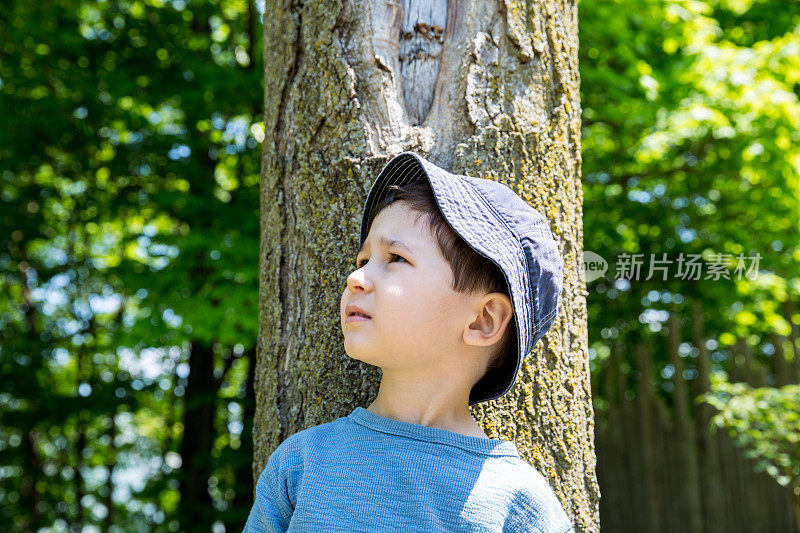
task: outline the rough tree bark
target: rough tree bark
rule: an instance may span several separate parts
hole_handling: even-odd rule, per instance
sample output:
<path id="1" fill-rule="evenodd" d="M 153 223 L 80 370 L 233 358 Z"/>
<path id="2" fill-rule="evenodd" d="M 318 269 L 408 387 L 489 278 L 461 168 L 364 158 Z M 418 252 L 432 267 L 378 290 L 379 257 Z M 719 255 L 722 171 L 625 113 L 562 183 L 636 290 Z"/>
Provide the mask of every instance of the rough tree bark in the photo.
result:
<path id="1" fill-rule="evenodd" d="M 549 480 L 578 531 L 599 531 L 599 490 L 595 474 L 594 425 L 587 352 L 586 288 L 582 274 L 582 208 L 577 17 L 576 1 L 438 1 L 336 0 L 298 3 L 286 0 L 267 3 L 264 19 L 265 73 L 260 286 L 260 325 L 256 372 L 256 409 L 254 433 L 254 483 L 277 444 L 296 431 L 344 416 L 356 406 L 366 406 L 376 396 L 380 370 L 348 358 L 343 350 L 337 305 L 355 257 L 360 213 L 368 188 L 390 156 L 412 149 L 452 172 L 503 181 L 547 216 L 566 263 L 564 285 L 558 317 L 550 331 L 528 359 L 514 388 L 503 398 L 473 407 L 473 414 L 491 437 L 515 440 L 523 456 Z"/>

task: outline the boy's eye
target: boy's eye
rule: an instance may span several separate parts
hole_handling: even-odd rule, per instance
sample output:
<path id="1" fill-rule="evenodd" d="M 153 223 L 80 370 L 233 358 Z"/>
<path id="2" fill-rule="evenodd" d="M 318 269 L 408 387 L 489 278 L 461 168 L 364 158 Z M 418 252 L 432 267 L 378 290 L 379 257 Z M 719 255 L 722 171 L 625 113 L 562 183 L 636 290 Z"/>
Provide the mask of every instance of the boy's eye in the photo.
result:
<path id="1" fill-rule="evenodd" d="M 401 256 L 397 254 L 391 253 L 387 254 L 392 258 L 389 262 L 395 262 L 395 259 L 398 259 L 407 262 L 407 260 Z M 357 261 L 356 266 L 358 268 L 362 268 L 366 262 L 366 260 L 359 260 L 361 261 Z"/>

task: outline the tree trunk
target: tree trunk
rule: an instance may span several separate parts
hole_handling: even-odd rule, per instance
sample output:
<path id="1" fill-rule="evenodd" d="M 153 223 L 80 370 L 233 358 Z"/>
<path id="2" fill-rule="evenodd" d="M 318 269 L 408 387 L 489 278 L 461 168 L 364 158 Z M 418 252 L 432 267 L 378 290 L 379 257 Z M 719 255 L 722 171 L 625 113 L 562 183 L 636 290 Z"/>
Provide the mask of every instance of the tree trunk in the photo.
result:
<path id="1" fill-rule="evenodd" d="M 22 465 L 26 468 L 26 474 L 21 481 L 20 498 L 21 508 L 30 510 L 30 516 L 21 520 L 22 525 L 28 527 L 27 531 L 38 531 L 43 522 L 39 507 L 40 495 L 36 487 L 36 482 L 44 477 L 41 467 L 41 461 L 39 457 L 36 444 L 39 432 L 32 426 L 22 428 L 22 446 L 21 453 L 23 457 Z M 24 523 L 27 518 L 28 522 Z"/>
<path id="2" fill-rule="evenodd" d="M 347 1 L 314 3 L 268 2 L 264 19 L 265 82 L 261 236 L 260 322 L 256 372 L 256 411 L 254 433 L 254 483 L 276 446 L 294 432 L 347 415 L 356 406 L 366 406 L 377 393 L 379 370 L 344 356 L 337 306 L 358 245 L 358 223 L 368 187 L 391 156 L 410 149 L 453 172 L 505 182 L 548 218 L 565 264 L 564 285 L 558 315 L 550 331 L 528 359 L 514 388 L 501 399 L 472 407 L 472 414 L 491 436 L 515 441 L 523 457 L 546 476 L 578 531 L 599 531 L 599 489 L 595 474 L 594 424 L 587 352 L 586 288 L 581 274 L 583 245 L 577 16 L 577 3 L 542 0 L 514 4 L 455 0 L 426 2 Z"/>
<path id="3" fill-rule="evenodd" d="M 644 506 L 641 514 L 646 518 L 645 530 L 657 533 L 661 532 L 660 499 L 657 490 L 654 446 L 658 445 L 654 438 L 654 432 L 653 423 L 656 412 L 653 406 L 654 385 L 652 353 L 647 345 L 640 343 L 635 346 L 635 358 L 636 368 L 642 373 L 637 385 L 636 396 L 637 416 L 640 433 L 635 439 L 641 452 L 641 470 L 638 477 L 642 480 L 643 490 L 639 495 L 643 500 Z"/>
<path id="4" fill-rule="evenodd" d="M 714 441 L 715 435 L 711 420 L 716 411 L 712 405 L 704 402 L 697 405 L 697 414 L 695 418 L 700 469 L 699 475 L 705 531 L 712 533 L 721 533 L 726 530 L 724 526 L 725 500 L 724 488 L 721 482 L 718 449 Z M 694 398 L 710 390 L 710 353 L 706 345 L 703 317 L 702 299 L 696 298 L 692 300 L 691 311 L 693 344 L 698 351 L 698 374 L 693 391 Z"/>
<path id="5" fill-rule="evenodd" d="M 614 341 L 611 346 L 611 351 L 604 374 L 604 396 L 608 403 L 606 414 L 606 430 L 597 434 L 597 455 L 607 458 L 604 462 L 598 462 L 597 471 L 600 485 L 610 487 L 624 488 L 625 470 L 621 467 L 624 463 L 623 446 L 621 427 L 620 404 L 622 395 L 621 374 L 622 345 Z M 603 527 L 613 530 L 623 521 L 623 513 L 627 508 L 623 503 L 623 490 L 617 490 L 604 495 L 600 502 L 600 514 L 604 519 Z"/>
<path id="6" fill-rule="evenodd" d="M 791 328 L 789 337 L 791 353 L 793 362 L 793 383 L 800 383 L 800 344 L 797 343 L 800 336 L 800 324 L 796 323 L 794 317 L 795 311 L 793 301 L 789 298 L 783 302 L 784 317 L 789 323 Z M 797 524 L 800 526 L 800 519 Z"/>
<path id="7" fill-rule="evenodd" d="M 235 509 L 244 509 L 244 514 L 240 517 L 232 517 L 231 520 L 225 522 L 225 531 L 238 531 L 243 529 L 248 516 L 248 511 L 254 500 L 249 490 L 252 482 L 252 465 L 249 460 L 236 464 L 234 469 L 235 483 L 235 495 L 231 507 Z M 248 367 L 243 413 L 243 428 L 241 434 L 241 443 L 238 453 L 241 457 L 252 457 L 253 451 L 253 439 L 252 431 L 255 412 L 254 380 L 255 372 L 255 347 L 245 353 Z"/>
<path id="8" fill-rule="evenodd" d="M 179 485 L 180 498 L 178 512 L 181 529 L 188 531 L 200 531 L 208 527 L 208 513 L 213 512 L 211 496 L 208 491 L 211 455 L 214 437 L 215 403 L 217 395 L 214 376 L 214 356 L 211 346 L 194 341 L 190 347 L 189 374 L 184 397 L 183 434 L 180 451 L 182 461 Z"/>
<path id="9" fill-rule="evenodd" d="M 681 452 L 683 484 L 684 488 L 682 492 L 685 524 L 684 531 L 691 533 L 702 533 L 702 521 L 699 485 L 694 427 L 691 421 L 692 414 L 688 404 L 688 396 L 685 379 L 683 375 L 684 366 L 679 351 L 681 335 L 680 330 L 680 318 L 677 313 L 671 312 L 667 321 L 668 334 L 667 339 L 667 354 L 669 362 L 674 366 L 674 372 L 672 377 L 674 402 L 673 407 L 676 432 L 678 436 Z"/>
<path id="10" fill-rule="evenodd" d="M 773 332 L 770 336 L 770 341 L 774 347 L 774 351 L 772 356 L 773 362 L 773 369 L 775 376 L 775 387 L 781 387 L 790 384 L 792 379 L 791 368 L 785 357 L 784 344 L 785 337 Z"/>
<path id="11" fill-rule="evenodd" d="M 118 456 L 117 448 L 114 440 L 117 434 L 117 429 L 115 420 L 116 410 L 112 409 L 108 418 L 108 428 L 106 434 L 109 438 L 109 447 L 107 452 L 110 460 L 107 467 L 108 471 L 108 476 L 105 483 L 105 490 L 103 502 L 108 511 L 103 520 L 103 531 L 110 532 L 114 523 L 115 513 L 114 509 L 113 492 L 115 484 L 113 476 Z"/>
<path id="12" fill-rule="evenodd" d="M 73 479 L 74 492 L 76 502 L 74 520 L 70 525 L 70 531 L 79 532 L 83 530 L 84 522 L 84 512 L 82 500 L 85 494 L 84 489 L 84 483 L 82 469 L 84 465 L 83 454 L 86 444 L 86 432 L 85 411 L 81 407 L 75 415 L 75 421 L 74 440 L 75 444 L 73 449 L 74 455 L 75 471 Z M 75 390 L 78 391 L 81 384 L 84 379 L 84 351 L 82 346 L 76 353 L 76 379 Z"/>

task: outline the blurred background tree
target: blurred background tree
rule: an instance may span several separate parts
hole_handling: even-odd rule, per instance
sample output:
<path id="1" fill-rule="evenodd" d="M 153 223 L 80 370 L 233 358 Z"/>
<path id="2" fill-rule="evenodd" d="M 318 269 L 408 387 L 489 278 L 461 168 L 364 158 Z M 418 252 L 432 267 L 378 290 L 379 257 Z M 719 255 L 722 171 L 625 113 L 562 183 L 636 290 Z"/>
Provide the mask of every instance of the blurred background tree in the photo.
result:
<path id="1" fill-rule="evenodd" d="M 6 123 L 0 133 L 0 522 L 9 531 L 241 531 L 252 501 L 252 361 L 258 325 L 258 192 L 262 111 L 261 4 L 238 0 L 10 1 L 0 11 L 0 106 Z M 618 531 L 798 531 L 791 504 L 792 486 L 762 471 L 726 431 L 713 432 L 715 408 L 700 395 L 718 389 L 721 412 L 739 390 L 723 388 L 728 381 L 765 391 L 800 382 L 800 16 L 795 3 L 778 0 L 583 0 L 579 2 L 583 118 L 584 246 L 610 263 L 604 277 L 588 282 L 589 333 L 603 530 Z M 763 414 L 773 412 L 775 435 L 796 436 L 796 396 L 786 395 L 746 418 L 731 414 L 750 448 L 761 451 L 774 433 L 750 430 Z M 643 254 L 639 273 L 623 268 L 625 255 Z M 788 447 L 784 461 L 797 465 L 797 449 Z M 648 271 L 657 259 L 668 271 Z"/>
<path id="2" fill-rule="evenodd" d="M 711 419 L 716 427 L 724 428 L 739 447 L 745 448 L 745 455 L 756 460 L 756 471 L 766 471 L 780 485 L 792 490 L 795 518 L 800 525 L 800 408 L 800 384 L 788 385 L 778 388 L 769 387 L 753 388 L 744 383 L 729 383 L 719 377 L 713 380 L 711 391 L 701 397 L 720 411 Z"/>
<path id="3" fill-rule="evenodd" d="M 709 434 L 712 406 L 696 401 L 715 378 L 770 387 L 799 382 L 798 336 L 800 289 L 800 17 L 796 4 L 767 0 L 649 1 L 582 1 L 579 7 L 583 114 L 584 246 L 609 261 L 606 275 L 588 283 L 589 334 L 601 498 L 601 524 L 612 531 L 795 531 L 790 491 L 764 474 L 759 475 L 725 432 Z"/>
<path id="4" fill-rule="evenodd" d="M 100 1 L 61 0 L 41 3 L 7 2 L 0 13 L 0 106 L 6 118 L 0 136 L 0 240 L 0 330 L 1 354 L 0 520 L 9 531 L 111 530 L 142 531 L 241 530 L 251 504 L 252 358 L 257 327 L 258 197 L 262 89 L 260 18 L 252 2 Z"/>

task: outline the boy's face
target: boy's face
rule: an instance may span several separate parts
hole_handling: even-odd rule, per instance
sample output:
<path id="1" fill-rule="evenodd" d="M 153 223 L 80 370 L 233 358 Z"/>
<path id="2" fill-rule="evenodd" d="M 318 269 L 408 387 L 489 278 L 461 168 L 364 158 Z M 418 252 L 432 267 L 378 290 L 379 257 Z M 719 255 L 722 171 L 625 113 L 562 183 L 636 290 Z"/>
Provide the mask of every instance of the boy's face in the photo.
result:
<path id="1" fill-rule="evenodd" d="M 415 215 L 403 202 L 396 202 L 383 209 L 373 222 L 362 250 L 357 256 L 358 268 L 349 275 L 341 300 L 340 311 L 345 350 L 348 356 L 385 369 L 400 370 L 411 379 L 416 374 L 430 377 L 432 371 L 452 375 L 454 368 L 465 368 L 463 334 L 480 310 L 478 295 L 464 295 L 451 290 L 453 275 L 449 265 L 441 254 L 434 238 L 429 232 L 425 215 L 417 222 Z M 348 304 L 360 307 L 371 318 L 348 317 L 346 311 Z M 384 240 L 401 242 L 391 244 Z"/>

